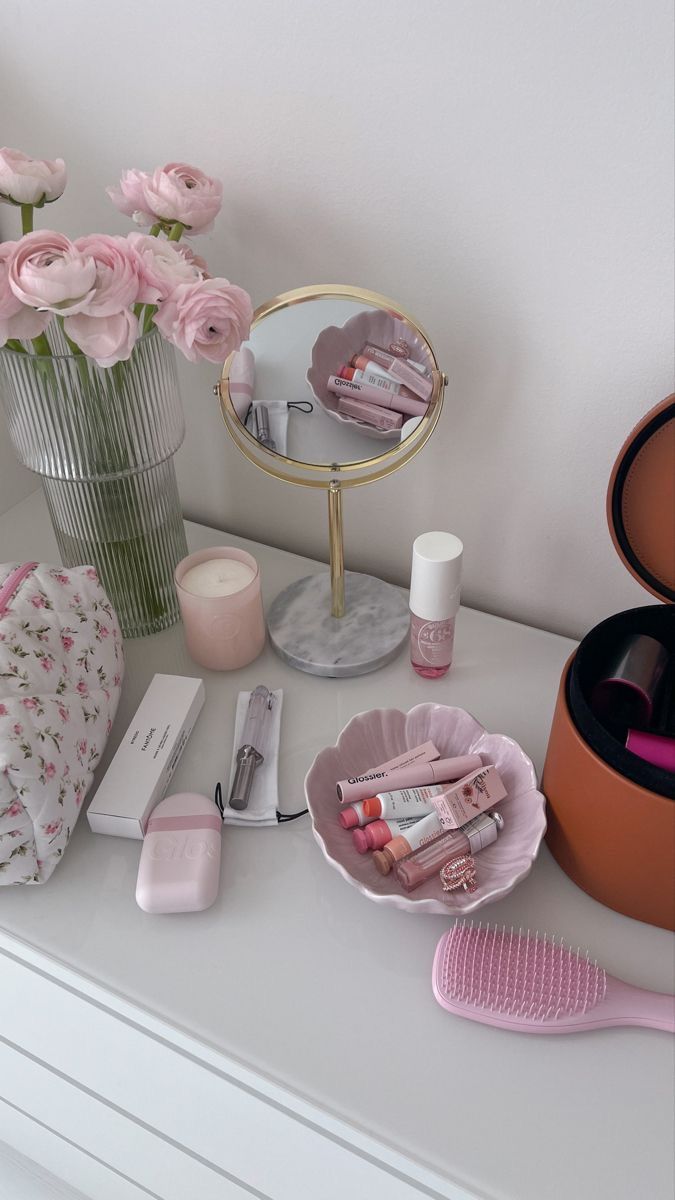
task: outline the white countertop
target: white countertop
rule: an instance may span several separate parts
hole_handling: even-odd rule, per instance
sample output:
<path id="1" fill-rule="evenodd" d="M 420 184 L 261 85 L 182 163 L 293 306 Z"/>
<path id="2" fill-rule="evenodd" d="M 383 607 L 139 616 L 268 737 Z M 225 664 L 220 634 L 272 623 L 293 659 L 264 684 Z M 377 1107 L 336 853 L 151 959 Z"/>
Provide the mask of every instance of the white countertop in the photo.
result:
<path id="1" fill-rule="evenodd" d="M 221 890 L 216 904 L 206 913 L 156 917 L 139 911 L 133 898 L 140 843 L 92 834 L 82 818 L 62 863 L 45 887 L 0 888 L 0 939 L 6 948 L 22 943 L 132 1003 L 431 1169 L 449 1183 L 454 1180 L 478 1196 L 524 1200 L 673 1200 L 674 1099 L 672 1038 L 664 1033 L 631 1028 L 561 1037 L 528 1037 L 453 1018 L 434 1002 L 429 981 L 434 947 L 449 923 L 446 918 L 407 914 L 370 903 L 328 866 L 314 841 L 308 818 L 267 830 L 224 830 Z M 490 730 L 507 733 L 519 741 L 541 771 L 560 672 L 574 644 L 567 639 L 464 608 L 458 619 L 454 665 L 447 679 L 431 683 L 415 676 L 404 654 L 382 671 L 358 679 L 334 680 L 303 675 L 284 665 L 269 647 L 258 661 L 237 674 L 203 672 L 186 656 L 181 627 L 126 644 L 127 669 L 121 705 L 104 762 L 108 760 L 155 671 L 205 676 L 207 702 L 175 775 L 171 789 L 212 793 L 216 779 L 228 773 L 236 693 L 261 682 L 284 691 L 280 778 L 281 804 L 289 812 L 303 806 L 303 777 L 315 754 L 359 711 L 388 705 L 405 709 L 429 699 L 465 707 Z M 484 919 L 546 930 L 587 948 L 608 970 L 639 986 L 674 990 L 673 936 L 616 914 L 587 897 L 561 872 L 544 846 L 529 877 L 506 899 L 480 911 Z M 0 560 L 59 560 L 40 492 L 0 517 Z M 293 579 L 322 567 L 315 562 L 188 523 L 190 549 L 228 541 L 249 548 L 260 561 L 266 604 Z"/>

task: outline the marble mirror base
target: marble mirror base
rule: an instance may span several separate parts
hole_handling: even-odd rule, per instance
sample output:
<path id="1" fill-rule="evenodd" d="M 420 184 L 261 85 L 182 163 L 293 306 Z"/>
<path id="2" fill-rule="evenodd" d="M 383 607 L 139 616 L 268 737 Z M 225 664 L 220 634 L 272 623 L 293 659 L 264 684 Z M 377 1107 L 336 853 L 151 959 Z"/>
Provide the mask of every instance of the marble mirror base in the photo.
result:
<path id="1" fill-rule="evenodd" d="M 293 667 L 311 674 L 330 677 L 349 677 L 362 675 L 382 667 L 394 658 L 409 637 L 408 592 L 374 577 L 352 572 L 345 573 L 345 617 L 331 617 L 331 591 L 330 576 L 327 572 L 306 577 L 295 582 L 276 597 L 268 614 L 267 621 L 271 643 L 282 659 Z"/>

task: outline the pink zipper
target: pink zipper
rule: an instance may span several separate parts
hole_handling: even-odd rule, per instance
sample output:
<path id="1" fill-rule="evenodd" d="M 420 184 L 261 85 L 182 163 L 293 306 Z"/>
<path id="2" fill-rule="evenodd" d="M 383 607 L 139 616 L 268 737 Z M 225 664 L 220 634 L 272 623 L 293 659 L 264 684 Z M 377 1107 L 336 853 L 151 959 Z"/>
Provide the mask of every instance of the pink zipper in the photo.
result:
<path id="1" fill-rule="evenodd" d="M 11 571 L 5 582 L 0 589 L 0 618 L 4 616 L 8 609 L 10 600 L 12 599 L 22 582 L 33 572 L 38 565 L 37 561 L 23 564 Z"/>

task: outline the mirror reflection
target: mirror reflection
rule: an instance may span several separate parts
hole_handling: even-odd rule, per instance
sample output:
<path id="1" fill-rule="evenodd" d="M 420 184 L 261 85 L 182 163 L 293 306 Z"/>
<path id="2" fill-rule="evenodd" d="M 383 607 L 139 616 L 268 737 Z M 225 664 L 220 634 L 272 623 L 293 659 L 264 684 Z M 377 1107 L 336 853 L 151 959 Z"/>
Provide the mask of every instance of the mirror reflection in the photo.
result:
<path id="1" fill-rule="evenodd" d="M 316 296 L 265 315 L 253 329 L 249 340 L 234 357 L 229 367 L 229 391 L 235 413 L 250 435 L 271 452 L 304 464 L 323 465 L 355 463 L 380 457 L 413 436 L 426 415 L 433 386 L 431 372 L 435 364 L 430 347 L 417 330 L 398 314 L 355 300 Z"/>

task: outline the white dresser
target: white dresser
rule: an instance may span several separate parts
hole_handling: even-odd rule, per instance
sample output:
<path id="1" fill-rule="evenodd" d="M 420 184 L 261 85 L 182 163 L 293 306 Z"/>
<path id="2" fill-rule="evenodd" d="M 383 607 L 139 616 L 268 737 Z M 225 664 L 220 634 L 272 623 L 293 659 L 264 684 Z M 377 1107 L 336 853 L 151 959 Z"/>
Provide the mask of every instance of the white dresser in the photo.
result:
<path id="1" fill-rule="evenodd" d="M 675 1115 L 673 1037 L 637 1028 L 555 1038 L 530 1038 L 450 1017 L 434 1002 L 430 985 L 432 955 L 447 919 L 406 914 L 371 904 L 327 865 L 313 839 L 308 818 L 270 830 L 224 830 L 221 890 L 215 906 L 205 913 L 157 917 L 141 913 L 133 899 L 140 843 L 91 834 L 83 817 L 62 863 L 46 887 L 0 889 L 0 1140 L 91 1200 L 411 1200 L 423 1197 L 450 1200 L 672 1200 Z M 268 649 L 260 660 L 235 675 L 201 672 L 185 654 L 180 626 L 152 638 L 127 643 L 127 676 L 106 763 L 155 671 L 204 675 L 208 700 L 174 778 L 173 790 L 211 791 L 229 767 L 236 693 L 259 682 L 284 690 L 280 780 L 282 804 L 289 812 L 303 806 L 303 776 L 315 755 L 357 711 L 383 706 L 408 708 L 428 698 L 468 708 L 489 730 L 508 732 L 521 743 L 541 770 L 560 671 L 573 643 L 563 638 L 464 608 L 458 620 L 455 664 L 447 679 L 430 684 L 414 675 L 404 655 L 384 670 L 360 679 L 333 681 L 294 673 Z M 641 986 L 673 989 L 673 938 L 666 932 L 631 921 L 597 904 L 569 882 L 543 847 L 531 875 L 507 898 L 483 911 L 485 919 L 552 931 L 587 948 L 609 970 Z M 56 549 L 38 492 L 0 518 L 0 560 L 56 559 Z M 260 559 L 265 599 L 320 564 L 189 524 L 191 549 L 227 540 L 250 549 Z"/>

